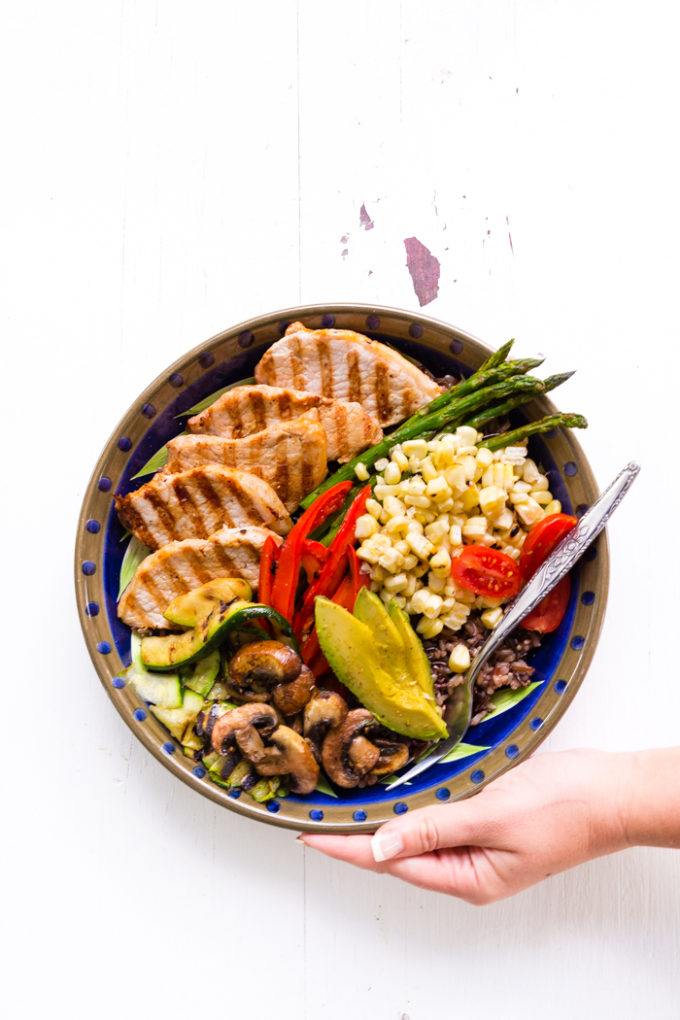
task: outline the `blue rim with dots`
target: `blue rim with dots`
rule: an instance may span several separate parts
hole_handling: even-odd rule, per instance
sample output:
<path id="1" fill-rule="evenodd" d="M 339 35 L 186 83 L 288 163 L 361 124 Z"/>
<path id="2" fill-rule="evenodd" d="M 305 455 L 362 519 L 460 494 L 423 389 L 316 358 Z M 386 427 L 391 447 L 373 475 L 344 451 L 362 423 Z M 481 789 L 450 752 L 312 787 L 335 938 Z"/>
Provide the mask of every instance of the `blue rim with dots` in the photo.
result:
<path id="1" fill-rule="evenodd" d="M 387 817 L 426 803 L 444 802 L 473 792 L 528 753 L 545 737 L 576 693 L 584 669 L 592 654 L 605 606 L 608 563 L 606 540 L 602 535 L 583 562 L 583 582 L 576 578 L 566 631 L 557 638 L 569 660 L 569 668 L 557 670 L 555 656 L 547 656 L 537 664 L 540 686 L 510 713 L 481 723 L 473 733 L 480 752 L 425 773 L 425 779 L 398 790 L 399 801 L 382 786 L 352 792 L 335 799 L 321 793 L 271 802 L 270 806 L 254 805 L 248 796 L 218 788 L 200 770 L 204 767 L 188 759 L 140 704 L 115 671 L 125 668 L 130 636 L 116 618 L 112 575 L 121 542 L 111 510 L 112 497 L 142 483 L 131 479 L 154 451 L 183 429 L 182 413 L 210 393 L 249 376 L 266 343 L 281 336 L 290 322 L 300 320 L 312 328 L 348 328 L 377 335 L 412 358 L 427 349 L 427 361 L 436 375 L 473 368 L 488 354 L 472 336 L 422 315 L 386 308 L 333 305 L 290 309 L 244 323 L 199 347 L 167 369 L 140 397 L 121 422 L 95 470 L 83 507 L 76 551 L 76 582 L 82 626 L 97 670 L 119 711 L 146 745 L 168 768 L 218 802 L 235 804 L 240 812 L 302 829 L 304 817 L 323 827 L 373 828 Z M 552 455 L 543 437 L 535 443 L 539 458 L 547 455 L 551 487 L 568 512 L 582 512 L 595 498 L 598 490 L 576 440 L 565 442 L 558 432 L 555 442 L 560 454 Z M 567 486 L 579 494 L 569 502 Z"/>

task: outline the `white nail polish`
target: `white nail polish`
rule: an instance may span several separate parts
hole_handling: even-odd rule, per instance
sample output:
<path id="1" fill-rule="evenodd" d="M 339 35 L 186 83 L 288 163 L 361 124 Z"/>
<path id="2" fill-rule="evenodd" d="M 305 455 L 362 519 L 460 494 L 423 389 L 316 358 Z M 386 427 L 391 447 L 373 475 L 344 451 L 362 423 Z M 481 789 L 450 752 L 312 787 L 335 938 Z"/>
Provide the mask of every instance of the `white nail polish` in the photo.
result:
<path id="1" fill-rule="evenodd" d="M 374 859 L 377 863 L 385 861 L 392 858 L 398 854 L 403 850 L 403 841 L 399 833 L 385 832 L 379 832 L 374 835 L 371 840 L 371 848 Z"/>

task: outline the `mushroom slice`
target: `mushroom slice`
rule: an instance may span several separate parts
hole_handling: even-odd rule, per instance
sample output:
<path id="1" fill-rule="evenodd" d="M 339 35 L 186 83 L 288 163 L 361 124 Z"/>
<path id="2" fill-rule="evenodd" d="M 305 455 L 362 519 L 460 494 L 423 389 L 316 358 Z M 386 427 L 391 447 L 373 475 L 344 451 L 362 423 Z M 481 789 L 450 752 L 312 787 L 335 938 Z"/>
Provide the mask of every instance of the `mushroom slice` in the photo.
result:
<path id="1" fill-rule="evenodd" d="M 265 640 L 244 645 L 233 657 L 229 665 L 230 685 L 237 691 L 245 691 L 249 681 L 260 681 L 269 686 L 282 683 L 286 684 L 296 679 L 300 672 L 301 666 L 301 659 L 294 650 L 280 642 Z"/>
<path id="2" fill-rule="evenodd" d="M 373 715 L 367 709 L 359 708 L 349 712 L 341 725 L 331 730 L 325 738 L 322 748 L 322 761 L 325 771 L 334 783 L 341 787 L 350 789 L 358 786 L 362 778 L 371 769 L 371 765 L 366 766 L 371 757 L 363 745 L 359 745 L 356 753 L 357 763 L 354 763 L 351 748 L 354 741 L 360 737 L 365 740 L 364 731 L 376 728 L 378 724 Z M 377 762 L 377 755 L 372 763 Z"/>
<path id="3" fill-rule="evenodd" d="M 270 737 L 271 742 L 281 753 L 285 764 L 280 773 L 288 776 L 288 784 L 292 792 L 300 794 L 307 794 L 316 788 L 319 778 L 319 766 L 306 740 L 299 734 L 289 727 L 280 725 Z M 255 768 L 260 772 L 260 767 L 256 763 Z"/>
<path id="4" fill-rule="evenodd" d="M 387 741 L 381 738 L 376 740 L 374 745 L 379 752 L 379 758 L 377 762 L 370 770 L 371 777 L 379 777 L 391 774 L 406 765 L 410 756 L 409 746 L 404 743 Z"/>
<path id="5" fill-rule="evenodd" d="M 303 732 L 310 744 L 317 760 L 321 760 L 321 746 L 326 735 L 330 729 L 339 727 L 344 720 L 348 711 L 346 702 L 338 692 L 320 690 L 308 701 L 304 709 Z"/>
<path id="6" fill-rule="evenodd" d="M 229 667 L 229 684 L 234 693 L 247 700 L 267 702 L 271 699 L 278 710 L 285 716 L 292 716 L 302 710 L 314 691 L 314 677 L 308 667 L 304 666 L 300 658 L 294 650 L 278 641 L 259 641 L 243 646 L 232 658 Z"/>
<path id="7" fill-rule="evenodd" d="M 237 741 L 242 751 L 244 744 L 249 747 L 248 740 L 252 740 L 255 747 L 270 735 L 278 725 L 278 717 L 273 707 L 263 703 L 250 703 L 229 711 L 217 719 L 212 729 L 211 741 L 213 749 L 218 753 L 224 755 L 233 745 Z"/>
<path id="8" fill-rule="evenodd" d="M 300 670 L 299 674 L 291 683 L 277 685 L 274 689 L 272 699 L 277 709 L 285 716 L 291 716 L 301 711 L 309 700 L 315 688 L 315 679 L 313 674 L 307 666 L 303 665 Z"/>

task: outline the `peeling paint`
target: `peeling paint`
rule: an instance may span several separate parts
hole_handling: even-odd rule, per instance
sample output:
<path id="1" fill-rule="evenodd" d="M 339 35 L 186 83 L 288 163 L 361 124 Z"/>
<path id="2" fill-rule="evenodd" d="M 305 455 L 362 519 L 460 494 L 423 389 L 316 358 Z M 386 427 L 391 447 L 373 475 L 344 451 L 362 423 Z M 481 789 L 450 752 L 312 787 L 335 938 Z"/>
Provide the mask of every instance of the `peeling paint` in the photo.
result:
<path id="1" fill-rule="evenodd" d="M 365 204 L 362 204 L 360 211 L 360 224 L 366 231 L 370 230 L 374 228 L 374 222 L 369 215 L 366 209 Z"/>
<path id="2" fill-rule="evenodd" d="M 433 256 L 429 249 L 425 246 L 415 237 L 404 239 L 407 258 L 407 267 L 412 279 L 414 290 L 421 306 L 429 303 L 437 297 L 440 274 L 440 264 L 437 258 Z"/>
<path id="3" fill-rule="evenodd" d="M 506 216 L 506 223 L 508 227 L 508 238 L 511 252 L 514 256 L 514 248 L 510 229 L 509 218 L 510 217 Z"/>

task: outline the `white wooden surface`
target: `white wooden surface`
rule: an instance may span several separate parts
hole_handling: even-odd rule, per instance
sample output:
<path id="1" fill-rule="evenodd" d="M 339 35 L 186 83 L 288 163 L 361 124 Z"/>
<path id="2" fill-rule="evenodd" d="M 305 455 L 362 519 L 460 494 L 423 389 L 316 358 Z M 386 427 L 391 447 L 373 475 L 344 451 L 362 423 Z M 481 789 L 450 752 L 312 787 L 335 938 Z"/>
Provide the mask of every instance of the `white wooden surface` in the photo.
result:
<path id="1" fill-rule="evenodd" d="M 636 850 L 580 868 L 500 904 L 480 909 L 335 864 L 295 844 L 293 834 L 250 823 L 201 799 L 177 782 L 130 737 L 98 683 L 81 638 L 72 591 L 72 548 L 79 505 L 93 464 L 115 421 L 147 382 L 187 348 L 252 314 L 304 301 L 351 300 L 419 307 L 406 265 L 404 239 L 416 236 L 441 263 L 439 294 L 424 310 L 497 344 L 514 335 L 522 353 L 545 352 L 547 370 L 579 369 L 559 403 L 588 415 L 587 452 L 602 483 L 634 456 L 644 472 L 611 526 L 612 589 L 605 630 L 587 682 L 545 749 L 590 745 L 614 749 L 679 743 L 677 480 L 678 275 L 677 14 L 670 3 L 379 0 L 375 2 L 104 2 L 28 0 L 5 8 L 0 36 L 3 407 L 4 663 L 2 998 L 8 1017 L 266 1016 L 429 1020 L 442 1016 L 676 1018 L 680 993 L 680 858 L 671 851 Z"/>

